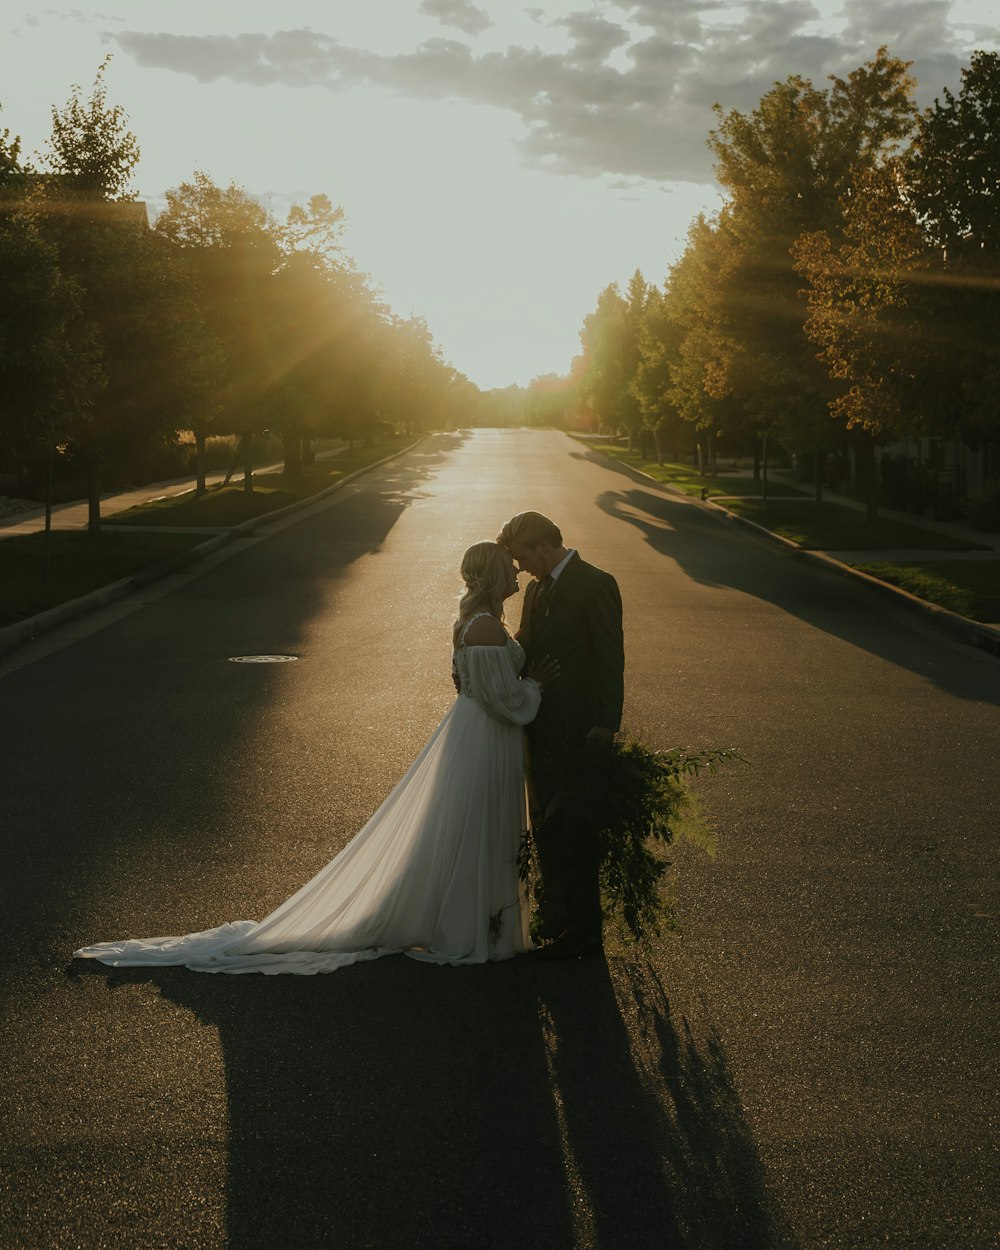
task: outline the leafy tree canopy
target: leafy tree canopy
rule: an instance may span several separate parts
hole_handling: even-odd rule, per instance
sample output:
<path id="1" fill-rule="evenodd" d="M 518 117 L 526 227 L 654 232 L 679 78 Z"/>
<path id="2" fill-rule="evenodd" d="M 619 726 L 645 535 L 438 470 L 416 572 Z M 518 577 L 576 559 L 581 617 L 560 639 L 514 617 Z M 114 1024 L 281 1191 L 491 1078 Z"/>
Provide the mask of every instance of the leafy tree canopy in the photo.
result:
<path id="1" fill-rule="evenodd" d="M 99 67 L 89 99 L 83 101 L 80 86 L 74 85 L 69 99 L 63 108 L 52 107 L 52 132 L 47 144 L 48 162 L 54 173 L 70 177 L 76 188 L 104 199 L 130 198 L 127 194 L 134 170 L 140 159 L 140 150 L 137 138 L 130 130 L 124 109 L 119 105 L 107 106 L 107 90 L 104 78 L 111 59 L 110 54 Z"/>

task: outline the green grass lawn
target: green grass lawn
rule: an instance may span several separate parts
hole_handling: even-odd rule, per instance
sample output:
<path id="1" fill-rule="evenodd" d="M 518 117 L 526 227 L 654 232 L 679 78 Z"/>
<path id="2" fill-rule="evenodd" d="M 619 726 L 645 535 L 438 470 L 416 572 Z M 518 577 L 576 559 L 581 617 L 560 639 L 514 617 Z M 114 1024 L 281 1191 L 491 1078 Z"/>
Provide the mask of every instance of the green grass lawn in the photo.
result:
<path id="1" fill-rule="evenodd" d="M 315 495 L 346 476 L 381 460 L 412 445 L 403 441 L 379 440 L 370 447 L 356 447 L 352 453 L 344 452 L 335 457 L 305 466 L 303 479 L 299 483 L 288 484 L 280 473 L 254 475 L 254 491 L 246 492 L 241 481 L 224 488 L 212 488 L 199 499 L 192 492 L 172 498 L 143 504 L 107 519 L 106 525 L 230 527 Z"/>
<path id="2" fill-rule="evenodd" d="M 937 560 L 917 563 L 898 564 L 876 563 L 859 563 L 853 566 L 884 581 L 897 585 L 915 595 L 977 621 L 989 623 L 1000 623 L 1000 560 Z"/>
<path id="3" fill-rule="evenodd" d="M 44 534 L 34 534 L 0 539 L 0 627 L 14 623 L 132 574 L 143 568 L 171 558 L 206 540 L 206 536 L 199 534 L 116 533 L 105 531 L 93 538 L 85 532 L 54 531 L 51 537 L 50 577 L 48 587 L 43 586 Z"/>
<path id="4" fill-rule="evenodd" d="M 761 494 L 761 484 L 749 476 L 741 476 L 730 470 L 720 469 L 717 476 L 702 477 L 695 466 L 676 463 L 659 464 L 656 460 L 645 459 L 638 453 L 630 452 L 624 447 L 614 445 L 603 439 L 578 437 L 578 441 L 616 460 L 693 496 L 700 496 L 706 487 L 710 496 L 729 495 L 753 497 Z M 783 483 L 769 482 L 769 495 L 776 497 L 805 497 L 805 493 Z"/>
<path id="5" fill-rule="evenodd" d="M 827 502 L 816 509 L 810 492 L 798 491 L 783 483 L 769 482 L 766 508 L 760 498 L 761 482 L 722 471 L 715 477 L 701 477 L 694 466 L 671 463 L 659 465 L 602 439 L 578 438 L 580 442 L 687 494 L 699 496 L 706 487 L 709 499 L 717 499 L 723 506 L 808 549 L 831 550 L 879 550 L 894 549 L 947 550 L 989 549 L 982 544 L 969 543 L 917 526 L 881 518 L 870 524 L 863 512 Z"/>
<path id="6" fill-rule="evenodd" d="M 825 502 L 818 510 L 812 501 L 768 501 L 766 508 L 760 499 L 734 499 L 725 501 L 723 506 L 808 549 L 829 550 L 876 550 L 899 549 L 932 550 L 987 550 L 986 545 L 963 541 L 935 531 L 881 517 L 870 523 L 864 512 Z"/>

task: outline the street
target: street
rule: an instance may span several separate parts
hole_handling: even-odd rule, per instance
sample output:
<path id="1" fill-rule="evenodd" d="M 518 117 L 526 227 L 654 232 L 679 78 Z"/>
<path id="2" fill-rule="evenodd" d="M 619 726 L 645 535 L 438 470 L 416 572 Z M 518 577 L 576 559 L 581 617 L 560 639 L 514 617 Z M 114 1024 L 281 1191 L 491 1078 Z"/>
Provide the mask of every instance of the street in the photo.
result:
<path id="1" fill-rule="evenodd" d="M 1000 822 L 1000 660 L 947 640 L 922 619 L 608 463 L 556 431 L 480 430 L 435 435 L 311 509 L 253 532 L 192 569 L 0 659 L 0 828 L 5 836 L 1 1244 L 7 1247 L 309 1247 L 483 1250 L 487 1247 L 985 1247 L 997 1244 L 997 827 Z M 648 952 L 625 946 L 609 925 L 606 959 L 442 969 L 392 957 L 319 977 L 206 976 L 179 969 L 114 970 L 69 960 L 74 947 L 106 939 L 190 931 L 266 914 L 336 853 L 392 789 L 454 697 L 448 672 L 461 552 L 527 507 L 548 513 L 583 556 L 618 577 L 626 610 L 626 728 L 654 746 L 737 747 L 747 760 L 697 784 L 720 833 L 718 855 L 677 847 L 679 932 L 659 937 Z M 291 653 L 295 663 L 232 664 L 230 656 Z"/>

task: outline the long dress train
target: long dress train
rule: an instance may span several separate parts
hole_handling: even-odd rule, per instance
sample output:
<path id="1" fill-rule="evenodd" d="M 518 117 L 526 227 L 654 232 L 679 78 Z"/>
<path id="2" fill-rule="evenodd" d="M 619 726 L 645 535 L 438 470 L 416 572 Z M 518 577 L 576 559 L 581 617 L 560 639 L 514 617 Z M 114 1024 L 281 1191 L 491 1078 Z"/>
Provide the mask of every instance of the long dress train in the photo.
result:
<path id="1" fill-rule="evenodd" d="M 202 972 L 317 974 L 394 952 L 437 964 L 479 963 L 531 950 L 526 900 L 518 878 L 517 855 L 526 817 L 522 726 L 535 718 L 542 697 L 537 682 L 519 678 L 525 653 L 513 638 L 501 646 L 465 646 L 464 635 L 454 653 L 462 691 L 401 781 L 351 842 L 311 880 L 259 923 L 244 919 L 194 934 L 100 943 L 74 951 L 75 957 L 95 959 L 110 965 L 181 965 Z"/>

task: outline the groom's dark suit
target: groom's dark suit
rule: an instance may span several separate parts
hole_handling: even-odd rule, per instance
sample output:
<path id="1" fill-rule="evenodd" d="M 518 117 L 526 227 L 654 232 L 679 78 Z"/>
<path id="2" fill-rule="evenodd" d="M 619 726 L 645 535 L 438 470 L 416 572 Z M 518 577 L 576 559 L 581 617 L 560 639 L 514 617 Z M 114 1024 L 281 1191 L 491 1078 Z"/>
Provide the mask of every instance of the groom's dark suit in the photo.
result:
<path id="1" fill-rule="evenodd" d="M 529 755 L 529 799 L 542 879 L 545 920 L 549 929 L 567 929 L 599 939 L 601 924 L 596 836 L 592 830 L 564 827 L 557 815 L 545 822 L 544 812 L 560 785 L 559 762 L 569 752 L 583 751 L 588 732 L 597 725 L 617 732 L 622 716 L 624 660 L 621 597 L 615 578 L 573 553 L 550 588 L 542 591 L 542 583 L 532 581 L 526 590 L 520 637 L 529 665 L 548 655 L 559 662 L 559 676 L 546 688 L 538 715 L 527 727 Z"/>

